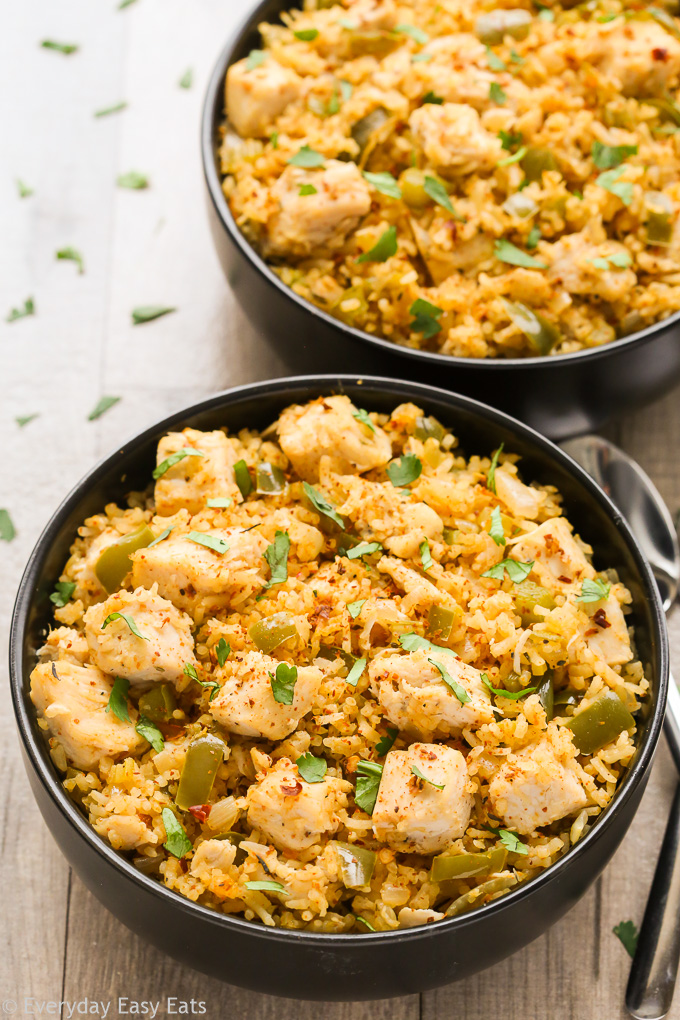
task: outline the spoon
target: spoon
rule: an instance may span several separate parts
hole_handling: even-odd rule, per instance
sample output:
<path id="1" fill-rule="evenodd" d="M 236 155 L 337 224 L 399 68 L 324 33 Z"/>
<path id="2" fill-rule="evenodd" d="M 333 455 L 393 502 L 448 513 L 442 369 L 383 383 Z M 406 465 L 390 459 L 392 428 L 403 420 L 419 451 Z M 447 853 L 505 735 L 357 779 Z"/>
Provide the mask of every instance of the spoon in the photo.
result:
<path id="1" fill-rule="evenodd" d="M 630 973 L 626 994 L 626 1007 L 635 1020 L 661 1020 L 670 1011 L 680 960 L 680 783 L 674 797 Z M 622 512 L 649 562 L 657 583 L 665 611 L 669 611 L 677 595 L 680 576 L 680 556 L 676 531 L 667 508 L 653 482 L 635 461 L 613 444 L 601 437 L 590 435 L 564 442 L 562 446 L 600 485 Z M 680 773 L 680 692 L 671 675 L 663 729 L 673 758 Z"/>

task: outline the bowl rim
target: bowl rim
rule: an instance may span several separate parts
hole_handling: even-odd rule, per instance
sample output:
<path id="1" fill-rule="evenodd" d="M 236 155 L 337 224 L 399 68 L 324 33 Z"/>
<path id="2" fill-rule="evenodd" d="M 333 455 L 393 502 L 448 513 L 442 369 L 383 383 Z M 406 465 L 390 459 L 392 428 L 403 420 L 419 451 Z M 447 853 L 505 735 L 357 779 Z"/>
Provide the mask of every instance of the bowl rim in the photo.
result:
<path id="1" fill-rule="evenodd" d="M 505 413 L 476 400 L 427 384 L 375 376 L 346 373 L 296 376 L 241 385 L 221 391 L 156 420 L 105 455 L 77 483 L 54 511 L 32 550 L 20 582 L 12 615 L 9 645 L 10 689 L 22 748 L 36 776 L 55 807 L 89 847 L 125 881 L 140 883 L 152 897 L 208 923 L 237 928 L 250 937 L 301 941 L 318 947 L 355 944 L 357 933 L 324 933 L 273 928 L 233 915 L 220 913 L 191 901 L 135 869 L 131 862 L 101 839 L 64 791 L 43 743 L 34 733 L 32 708 L 24 691 L 24 637 L 39 575 L 62 523 L 78 506 L 86 492 L 119 461 L 123 466 L 145 444 L 193 417 L 259 396 L 282 395 L 302 389 L 308 391 L 308 399 L 319 393 L 359 386 L 378 388 L 399 399 L 434 399 L 448 403 L 453 413 L 464 409 L 493 426 L 501 426 L 552 458 L 587 488 L 624 538 L 636 567 L 642 595 L 651 604 L 657 651 L 659 688 L 657 700 L 636 758 L 612 800 L 589 832 L 543 873 L 476 910 L 430 925 L 392 931 L 361 934 L 361 940 L 376 945 L 389 940 L 414 941 L 477 923 L 481 917 L 502 912 L 560 877 L 565 868 L 581 858 L 622 813 L 650 766 L 661 731 L 669 681 L 669 653 L 665 616 L 650 566 L 624 518 L 602 489 L 571 457 L 545 437 Z"/>
<path id="2" fill-rule="evenodd" d="M 679 311 L 634 333 L 599 346 L 562 354 L 521 358 L 468 358 L 408 347 L 347 325 L 296 293 L 282 281 L 248 241 L 235 222 L 223 191 L 217 163 L 215 129 L 217 105 L 223 93 L 225 75 L 245 37 L 254 30 L 273 5 L 280 5 L 281 10 L 296 5 L 295 0 L 260 0 L 256 7 L 243 18 L 218 56 L 207 86 L 201 118 L 201 148 L 204 176 L 211 202 L 227 236 L 268 285 L 296 305 L 303 312 L 319 318 L 328 326 L 349 339 L 377 348 L 388 354 L 395 354 L 434 365 L 446 365 L 460 370 L 465 368 L 491 372 L 496 371 L 544 367 L 558 370 L 565 364 L 571 365 L 612 355 L 616 351 L 637 344 L 648 343 L 680 321 Z"/>

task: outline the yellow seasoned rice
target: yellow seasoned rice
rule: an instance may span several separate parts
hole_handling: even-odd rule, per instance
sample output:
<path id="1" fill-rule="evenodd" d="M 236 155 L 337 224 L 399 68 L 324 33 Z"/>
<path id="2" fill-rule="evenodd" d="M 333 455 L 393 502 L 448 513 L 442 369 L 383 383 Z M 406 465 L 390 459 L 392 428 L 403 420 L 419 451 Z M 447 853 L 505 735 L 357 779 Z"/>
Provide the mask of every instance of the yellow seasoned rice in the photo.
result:
<path id="1" fill-rule="evenodd" d="M 31 694 L 62 781 L 101 838 L 171 889 L 205 906 L 269 925 L 323 932 L 381 931 L 432 922 L 488 902 L 553 864 L 581 837 L 611 800 L 636 748 L 634 717 L 649 689 L 625 620 L 631 596 L 612 569 L 594 571 L 589 545 L 570 533 L 556 488 L 521 478 L 512 449 L 462 453 L 455 435 L 410 403 L 388 414 L 366 413 L 338 395 L 287 409 L 265 433 L 185 430 L 160 440 L 155 488 L 131 496 L 127 506 L 109 505 L 82 524 L 58 585 L 53 624 L 32 675 Z M 587 754 L 572 742 L 571 719 L 613 697 L 623 720 Z M 200 772 L 201 804 L 186 803 L 178 790 L 187 762 L 206 739 L 220 751 L 212 784 Z M 372 875 L 351 881 L 353 847 L 373 862 Z M 171 699 L 165 714 L 145 718 L 151 699 L 164 689 Z M 262 620 L 289 626 L 265 651 Z M 432 861 L 462 877 L 437 880 Z M 133 534 L 139 547 L 128 558 L 117 556 Z M 373 807 L 362 760 L 373 770 Z M 293 704 L 280 692 L 294 675 Z M 111 550 L 123 572 L 111 580 Z"/>
<path id="2" fill-rule="evenodd" d="M 292 290 L 346 323 L 404 346 L 475 358 L 561 354 L 598 346 L 635 332 L 680 310 L 679 139 L 680 21 L 662 5 L 605 0 L 585 4 L 533 3 L 520 0 L 305 0 L 304 9 L 285 12 L 279 24 L 261 24 L 262 47 L 229 69 L 226 86 L 227 121 L 220 151 L 224 191 L 238 226 Z"/>

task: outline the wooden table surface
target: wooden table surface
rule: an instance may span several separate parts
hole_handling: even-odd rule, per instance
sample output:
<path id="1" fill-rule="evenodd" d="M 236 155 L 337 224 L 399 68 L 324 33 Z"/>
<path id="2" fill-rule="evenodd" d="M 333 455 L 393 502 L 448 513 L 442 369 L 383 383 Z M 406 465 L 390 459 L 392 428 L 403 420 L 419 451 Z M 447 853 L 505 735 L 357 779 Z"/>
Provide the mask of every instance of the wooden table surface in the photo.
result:
<path id="1" fill-rule="evenodd" d="M 118 11 L 118 0 L 21 0 L 3 7 L 0 40 L 1 147 L 0 198 L 3 228 L 0 237 L 0 506 L 9 509 L 18 531 L 13 542 L 0 544 L 0 643 L 5 644 L 15 590 L 30 550 L 56 504 L 92 463 L 129 434 L 182 405 L 229 385 L 285 374 L 284 367 L 248 324 L 227 286 L 212 249 L 205 216 L 198 142 L 199 110 L 209 71 L 224 40 L 252 0 L 139 0 Z M 531 946 L 493 969 L 437 992 L 370 1003 L 318 1004 L 284 1000 L 235 989 L 180 966 L 141 941 L 106 912 L 67 868 L 33 802 L 20 759 L 6 684 L 6 656 L 0 662 L 5 707 L 0 720 L 0 838 L 2 842 L 0 995 L 19 1016 L 38 1012 L 40 1003 L 110 1002 L 108 1016 L 126 1015 L 119 998 L 160 1002 L 159 1017 L 168 1014 L 167 996 L 204 1002 L 207 1019 L 224 1015 L 253 1020 L 305 1020 L 323 1013 L 326 1020 L 457 1018 L 613 1020 L 626 1016 L 622 1002 L 630 961 L 611 928 L 622 919 L 640 922 L 675 781 L 669 754 L 661 745 L 638 816 L 610 866 L 574 910 Z M 680 506 L 680 407 L 678 392 L 610 429 L 610 435 L 635 455 L 655 480 L 673 512 Z M 130 309 L 147 304 L 176 306 L 177 312 L 146 326 L 132 327 Z M 116 188 L 116 176 L 132 169 L 149 174 L 152 186 L 144 192 Z M 122 401 L 94 423 L 86 417 L 102 395 L 121 396 Z M 37 314 L 6 325 L 5 315 L 32 295 Z M 80 44 L 78 52 L 68 56 L 39 47 L 42 38 Z M 85 273 L 54 255 L 66 245 L 83 253 Z M 678 614 L 670 621 L 677 669 L 680 665 L 680 619 Z M 125 100 L 125 111 L 96 119 L 92 112 Z M 32 197 L 18 197 L 16 177 L 35 189 Z M 194 69 L 191 89 L 177 85 L 187 68 Z M 14 418 L 34 413 L 40 417 L 20 429 Z M 680 991 L 670 1016 L 680 1019 Z"/>

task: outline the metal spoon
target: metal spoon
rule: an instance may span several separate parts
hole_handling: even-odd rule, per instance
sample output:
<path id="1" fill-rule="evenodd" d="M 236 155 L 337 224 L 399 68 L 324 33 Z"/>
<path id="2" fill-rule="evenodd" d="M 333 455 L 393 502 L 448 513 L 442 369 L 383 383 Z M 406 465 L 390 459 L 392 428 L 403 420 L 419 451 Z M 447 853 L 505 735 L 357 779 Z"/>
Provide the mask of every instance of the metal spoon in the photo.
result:
<path id="1" fill-rule="evenodd" d="M 661 1020 L 670 1011 L 680 958 L 680 783 L 674 797 L 630 973 L 626 995 L 627 1010 L 637 1020 Z M 680 556 L 676 531 L 667 508 L 652 481 L 634 460 L 613 444 L 597 436 L 582 436 L 561 445 L 598 482 L 627 519 L 652 568 L 667 613 L 677 597 L 680 575 Z M 669 748 L 680 773 L 680 691 L 671 676 L 664 726 Z"/>

